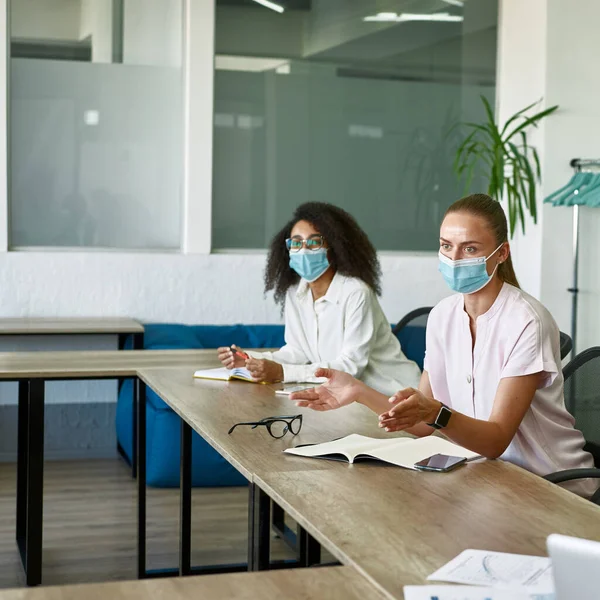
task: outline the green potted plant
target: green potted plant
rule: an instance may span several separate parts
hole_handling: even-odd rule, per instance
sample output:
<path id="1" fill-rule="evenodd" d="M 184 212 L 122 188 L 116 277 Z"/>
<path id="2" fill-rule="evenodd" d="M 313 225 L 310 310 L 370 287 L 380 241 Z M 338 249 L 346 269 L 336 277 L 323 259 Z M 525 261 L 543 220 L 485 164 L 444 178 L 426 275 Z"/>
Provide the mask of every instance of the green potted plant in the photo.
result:
<path id="1" fill-rule="evenodd" d="M 502 127 L 496 124 L 491 106 L 485 97 L 481 96 L 486 112 L 486 120 L 482 123 L 463 122 L 463 127 L 470 131 L 457 150 L 454 162 L 454 169 L 458 177 L 465 180 L 465 187 L 468 193 L 476 169 L 480 170 L 488 181 L 487 194 L 498 200 L 503 199 L 507 202 L 509 224 L 511 238 L 519 221 L 525 234 L 525 209 L 529 212 L 534 222 L 537 222 L 536 185 L 541 179 L 541 169 L 539 157 L 536 149 L 529 145 L 526 130 L 530 126 L 537 127 L 541 120 L 555 111 L 559 106 L 553 106 L 530 116 L 525 114 L 540 102 L 539 101 L 528 106 L 511 116 Z"/>

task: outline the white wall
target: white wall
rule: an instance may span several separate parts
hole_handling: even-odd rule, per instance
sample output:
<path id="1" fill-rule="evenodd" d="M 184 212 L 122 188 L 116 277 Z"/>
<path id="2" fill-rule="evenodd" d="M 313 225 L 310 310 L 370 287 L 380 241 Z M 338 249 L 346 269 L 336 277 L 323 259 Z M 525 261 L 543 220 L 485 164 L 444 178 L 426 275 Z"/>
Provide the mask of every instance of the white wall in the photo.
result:
<path id="1" fill-rule="evenodd" d="M 572 4 L 561 0 L 503 0 L 501 11 L 501 39 L 499 63 L 499 112 L 501 120 L 527 104 L 543 96 L 545 106 L 559 104 L 559 112 L 547 119 L 532 139 L 542 155 L 543 179 L 540 196 L 546 196 L 567 183 L 573 173 L 568 162 L 573 158 L 600 158 L 600 117 L 597 100 L 600 94 L 600 84 L 595 72 L 594 58 L 600 54 L 600 39 L 597 35 L 596 24 L 600 19 L 600 4 L 595 0 L 579 0 L 575 11 Z M 563 331 L 570 332 L 571 296 L 567 291 L 572 282 L 572 209 L 547 206 L 540 206 L 540 221 L 537 227 L 528 224 L 526 237 L 518 237 L 513 244 L 518 275 L 526 289 L 539 297 L 552 313 Z M 582 210 L 578 350 L 594 345 L 600 345 L 600 321 L 598 314 L 600 299 L 600 210 L 586 209 Z"/>
<path id="2" fill-rule="evenodd" d="M 10 4 L 11 26 L 11 33 L 13 38 L 39 40 L 64 40 L 75 41 L 79 39 L 80 6 L 80 0 L 12 0 Z"/>
<path id="3" fill-rule="evenodd" d="M 546 104 L 553 103 L 553 99 L 546 96 L 546 45 L 547 33 L 546 0 L 529 0 L 525 2 L 518 0 L 500 0 L 497 75 L 497 121 L 503 123 L 516 112 L 542 98 Z M 525 237 L 519 231 L 512 242 L 513 260 L 517 276 L 523 288 L 537 298 L 541 297 L 542 233 L 543 212 L 540 198 L 539 205 L 540 218 L 537 227 L 528 219 Z M 542 162 L 545 156 L 544 135 L 545 125 L 543 122 L 539 129 L 528 133 L 530 143 L 538 149 Z M 546 186 L 540 189 L 540 195 L 549 188 Z M 545 163 L 543 174 L 548 174 Z M 566 327 L 561 320 L 560 326 Z"/>
<path id="4" fill-rule="evenodd" d="M 136 253 L 14 252 L 4 255 L 1 264 L 0 308 L 2 316 L 128 316 L 150 322 L 176 322 L 193 324 L 256 323 L 281 323 L 279 308 L 269 298 L 264 299 L 262 279 L 266 253 L 195 255 Z M 381 255 L 384 275 L 382 305 L 390 321 L 398 320 L 411 309 L 431 304 L 449 293 L 437 270 L 437 255 L 406 254 Z M 416 282 L 414 273 L 420 273 Z"/>
<path id="5" fill-rule="evenodd" d="M 600 54 L 600 38 L 597 34 L 597 25 L 600 20 L 600 3 L 595 0 L 578 0 L 576 9 L 569 3 L 559 0 L 548 0 L 547 73 L 546 95 L 549 103 L 561 105 L 560 112 L 546 123 L 545 191 L 551 192 L 565 184 L 573 174 L 568 162 L 573 158 L 600 158 L 600 115 L 598 102 L 600 87 L 594 62 Z M 565 289 L 571 286 L 572 266 L 571 257 L 572 229 L 572 209 L 545 207 L 544 216 L 542 264 L 542 299 L 562 322 L 569 322 L 571 296 Z M 600 345 L 600 321 L 598 309 L 600 305 L 600 209 L 582 209 L 581 216 L 580 306 L 577 347 L 581 350 L 592 345 Z"/>
<path id="6" fill-rule="evenodd" d="M 81 16 L 80 35 L 81 39 L 91 36 L 92 44 L 92 61 L 96 63 L 108 63 L 112 62 L 113 41 L 112 33 L 113 19 L 112 0 L 81 0 Z"/>
<path id="7" fill-rule="evenodd" d="M 124 0 L 123 46 L 123 62 L 127 64 L 180 67 L 182 63 L 182 0 Z"/>

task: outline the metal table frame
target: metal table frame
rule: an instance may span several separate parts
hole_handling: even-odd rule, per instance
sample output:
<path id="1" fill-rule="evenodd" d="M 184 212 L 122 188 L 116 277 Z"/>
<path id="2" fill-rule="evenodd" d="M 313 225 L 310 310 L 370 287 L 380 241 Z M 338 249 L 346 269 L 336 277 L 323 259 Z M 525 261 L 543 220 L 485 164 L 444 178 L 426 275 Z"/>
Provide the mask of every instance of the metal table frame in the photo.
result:
<path id="1" fill-rule="evenodd" d="M 248 563 L 191 566 L 192 446 L 193 429 L 185 420 L 181 418 L 180 491 L 180 536 L 179 569 L 164 569 L 148 571 L 146 567 L 146 447 L 146 384 L 138 377 L 136 381 L 135 391 L 137 412 L 136 421 L 138 429 L 137 437 L 138 493 L 138 563 L 137 574 L 140 579 L 172 576 L 177 572 L 182 576 L 287 568 L 312 566 L 320 563 L 320 546 L 316 540 L 300 527 L 299 532 L 299 555 L 296 560 L 273 561 L 270 557 L 271 511 L 271 501 L 267 494 L 256 486 L 253 482 L 249 482 L 248 523 Z"/>
<path id="2" fill-rule="evenodd" d="M 246 563 L 196 566 L 191 566 L 192 472 L 192 427 L 181 418 L 180 503 L 180 545 L 178 569 L 148 570 L 146 566 L 147 543 L 146 536 L 147 512 L 146 507 L 146 384 L 135 376 L 134 404 L 136 431 L 136 445 L 133 453 L 137 471 L 137 518 L 138 522 L 137 545 L 137 578 L 168 577 L 178 573 L 182 576 L 311 566 L 320 563 L 320 544 L 300 527 L 297 544 L 298 552 L 295 560 L 274 561 L 270 559 L 271 513 L 271 499 L 253 483 L 249 481 L 248 528 L 248 559 Z M 40 585 L 42 581 L 44 445 L 45 384 L 49 381 L 90 380 L 117 380 L 121 383 L 132 376 L 123 377 L 75 374 L 71 376 L 61 375 L 19 379 L 18 412 L 17 486 L 16 501 L 16 540 L 28 586 Z"/>
<path id="3" fill-rule="evenodd" d="M 125 378 L 74 375 L 53 377 L 49 376 L 26 379 L 18 379 L 18 425 L 16 515 L 16 541 L 25 573 L 26 583 L 30 586 L 41 584 L 42 572 L 43 516 L 44 430 L 45 408 L 45 382 L 50 379 L 55 381 L 117 379 L 120 385 Z M 123 350 L 128 336 L 133 335 L 133 349 L 143 349 L 143 332 L 136 333 L 118 333 L 118 349 Z M 34 331 L 25 334 L 1 333 L 0 335 L 63 335 L 55 332 L 48 333 Z M 70 333 L 67 335 L 115 335 L 108 331 L 99 333 Z M 136 466 L 134 457 L 132 467 L 135 473 Z M 134 414 L 138 413 L 134 404 Z"/>

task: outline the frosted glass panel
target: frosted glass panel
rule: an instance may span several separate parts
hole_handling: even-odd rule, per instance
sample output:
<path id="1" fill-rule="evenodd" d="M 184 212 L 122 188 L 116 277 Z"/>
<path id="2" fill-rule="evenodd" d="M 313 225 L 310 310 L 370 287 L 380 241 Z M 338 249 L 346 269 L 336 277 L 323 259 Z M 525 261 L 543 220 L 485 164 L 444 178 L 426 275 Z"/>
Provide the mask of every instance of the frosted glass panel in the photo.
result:
<path id="1" fill-rule="evenodd" d="M 452 168 L 455 152 L 461 139 L 452 128 L 458 121 L 477 121 L 484 117 L 480 94 L 494 102 L 497 0 L 466 0 L 463 6 L 445 3 L 443 9 L 455 19 L 447 22 L 368 22 L 363 19 L 378 13 L 376 0 L 293 1 L 283 15 L 260 8 L 217 1 L 214 124 L 213 244 L 215 248 L 265 248 L 278 228 L 288 220 L 295 207 L 306 201 L 328 201 L 349 210 L 359 221 L 379 250 L 436 250 L 440 220 L 446 208 L 463 194 L 464 186 L 457 181 Z M 385 5 L 400 16 L 410 3 L 400 0 Z M 473 181 L 472 191 L 484 188 L 482 180 Z M 432 2 L 425 12 L 436 12 Z"/>
<path id="2" fill-rule="evenodd" d="M 180 244 L 181 116 L 181 93 L 180 70 L 172 68 L 93 64 L 27 59 L 11 59 L 11 243 L 15 246 L 82 246 L 120 248 L 178 248 Z"/>
<path id="3" fill-rule="evenodd" d="M 10 246 L 81 247 L 128 249 L 179 249 L 181 244 L 183 84 L 182 67 L 182 41 L 183 21 L 182 0 L 10 0 Z"/>

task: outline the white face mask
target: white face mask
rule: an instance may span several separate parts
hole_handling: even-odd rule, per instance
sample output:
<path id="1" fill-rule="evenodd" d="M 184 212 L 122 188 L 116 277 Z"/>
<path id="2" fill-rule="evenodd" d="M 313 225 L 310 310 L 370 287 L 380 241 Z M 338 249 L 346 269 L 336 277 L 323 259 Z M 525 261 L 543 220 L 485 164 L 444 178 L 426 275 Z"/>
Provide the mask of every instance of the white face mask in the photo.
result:
<path id="1" fill-rule="evenodd" d="M 453 291 L 464 294 L 471 294 L 481 290 L 491 281 L 498 267 L 497 264 L 491 275 L 488 275 L 486 263 L 505 243 L 501 243 L 488 257 L 481 257 L 453 260 L 444 255 L 440 250 L 439 255 L 439 270 L 447 284 Z"/>

